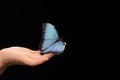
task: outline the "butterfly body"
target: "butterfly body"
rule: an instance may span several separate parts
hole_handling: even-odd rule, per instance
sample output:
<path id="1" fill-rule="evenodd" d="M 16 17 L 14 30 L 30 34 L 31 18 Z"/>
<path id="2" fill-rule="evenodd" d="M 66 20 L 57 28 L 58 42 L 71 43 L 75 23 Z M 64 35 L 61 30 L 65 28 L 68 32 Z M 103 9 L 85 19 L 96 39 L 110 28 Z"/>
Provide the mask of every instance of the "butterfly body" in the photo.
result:
<path id="1" fill-rule="evenodd" d="M 56 29 L 52 24 L 48 23 L 44 23 L 43 26 L 43 33 L 42 40 L 40 45 L 40 49 L 42 52 L 42 54 L 51 53 L 57 54 L 57 55 L 61 54 L 64 50 L 65 48 L 65 44 L 59 37 L 58 33 Z"/>

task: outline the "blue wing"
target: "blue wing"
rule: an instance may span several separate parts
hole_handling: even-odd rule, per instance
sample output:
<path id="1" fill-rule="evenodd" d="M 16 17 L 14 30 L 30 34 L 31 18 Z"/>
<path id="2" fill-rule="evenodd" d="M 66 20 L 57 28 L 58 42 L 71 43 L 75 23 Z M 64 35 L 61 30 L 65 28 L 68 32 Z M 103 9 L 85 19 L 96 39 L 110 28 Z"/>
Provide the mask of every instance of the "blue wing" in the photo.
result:
<path id="1" fill-rule="evenodd" d="M 62 53 L 64 51 L 65 47 L 65 43 L 63 41 L 59 41 L 55 43 L 51 46 L 46 49 L 42 52 L 43 54 L 51 52 L 58 55 Z"/>
<path id="2" fill-rule="evenodd" d="M 43 40 L 42 41 L 40 50 L 44 50 L 49 47 L 58 40 L 59 36 L 58 37 L 58 33 L 53 25 L 49 23 L 44 23 L 46 24 L 43 24 L 44 31 L 43 32 L 43 38 L 42 36 Z"/>

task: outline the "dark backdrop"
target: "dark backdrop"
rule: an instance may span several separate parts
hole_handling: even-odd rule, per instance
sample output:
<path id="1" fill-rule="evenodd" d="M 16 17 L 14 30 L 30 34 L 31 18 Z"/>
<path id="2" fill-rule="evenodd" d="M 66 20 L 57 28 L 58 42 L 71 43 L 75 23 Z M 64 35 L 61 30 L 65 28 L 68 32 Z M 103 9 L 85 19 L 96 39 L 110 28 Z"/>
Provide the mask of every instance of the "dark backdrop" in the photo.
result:
<path id="1" fill-rule="evenodd" d="M 83 36 L 81 36 L 82 32 L 82 28 L 85 27 L 86 14 L 87 13 L 83 11 L 85 6 L 78 6 L 83 3 L 79 3 L 75 2 L 53 1 L 54 2 L 47 1 L 49 2 L 44 1 L 38 2 L 33 1 L 23 2 L 14 1 L 10 1 L 8 2 L 3 2 L 2 9 L 1 13 L 2 13 L 1 17 L 0 28 L 0 49 L 2 49 L 6 47 L 17 46 L 26 47 L 34 50 L 38 50 L 41 37 L 42 29 L 41 25 L 45 22 L 49 22 L 56 26 L 57 30 L 58 30 L 59 34 L 67 44 L 66 48 L 62 55 L 58 56 L 55 56 L 48 61 L 40 65 L 34 67 L 24 66 L 12 66 L 7 69 L 0 77 L 0 80 L 24 80 L 22 79 L 29 80 L 53 80 L 51 79 L 58 80 L 64 80 L 70 78 L 76 79 L 75 78 L 77 77 L 72 75 L 79 75 L 81 77 L 85 76 L 84 75 L 86 70 L 84 65 L 86 60 L 85 57 L 83 50 L 82 40 L 81 40 Z M 80 68 L 80 72 L 78 71 Z"/>
<path id="2" fill-rule="evenodd" d="M 22 79 L 29 80 L 65 80 L 70 78 L 71 79 L 75 80 L 79 78 L 83 80 L 84 79 L 97 79 L 106 76 L 107 72 L 105 66 L 105 65 L 108 61 L 105 62 L 105 53 L 107 52 L 101 51 L 107 49 L 105 48 L 107 47 L 103 45 L 108 41 L 104 42 L 104 41 L 108 33 L 105 36 L 104 31 L 108 31 L 108 27 L 106 30 L 105 28 L 109 23 L 111 24 L 107 18 L 111 20 L 109 14 L 111 13 L 111 9 L 108 5 L 107 7 L 108 1 L 107 3 L 103 2 L 87 1 L 78 1 L 74 0 L 66 1 L 50 1 L 52 0 L 46 1 L 24 1 L 18 2 L 20 1 L 7 1 L 1 2 L 0 13 L 1 13 L 0 18 L 0 49 L 2 49 L 6 47 L 17 46 L 21 46 L 29 48 L 34 50 L 38 50 L 39 49 L 39 45 L 42 33 L 41 27 L 42 23 L 47 22 L 49 22 L 56 26 L 57 30 L 58 30 L 59 34 L 67 44 L 66 48 L 62 55 L 58 56 L 55 56 L 48 61 L 40 65 L 34 67 L 24 66 L 12 66 L 7 69 L 0 78 L 0 80 L 24 80 Z M 110 12 L 110 13 L 106 11 L 110 9 Z"/>
<path id="3" fill-rule="evenodd" d="M 109 28 L 105 29 L 105 27 L 112 23 L 111 17 L 110 13 L 112 8 L 108 6 L 109 2 L 106 3 L 101 1 L 102 2 L 92 1 L 78 1 L 74 0 L 64 1 L 59 0 L 55 1 L 50 1 L 52 0 L 47 1 L 43 0 L 37 1 L 21 1 L 11 0 L 9 1 L 1 1 L 0 10 L 0 49 L 13 46 L 21 46 L 29 48 L 34 50 L 38 50 L 41 37 L 42 29 L 41 25 L 45 22 L 49 22 L 56 26 L 57 30 L 58 30 L 59 34 L 67 44 L 66 48 L 62 55 L 58 56 L 55 56 L 48 61 L 40 65 L 34 67 L 24 66 L 12 66 L 7 69 L 0 77 L 0 80 L 24 80 L 22 79 L 29 80 L 65 80 L 70 78 L 71 79 L 75 80 L 79 78 L 82 80 L 87 79 L 96 79 L 100 78 L 105 77 L 108 72 L 112 70 L 105 66 L 109 61 L 110 60 L 105 58 L 109 57 L 104 55 L 110 50 L 104 51 L 107 47 L 105 44 L 110 41 L 109 40 L 105 40 L 109 34 L 110 33 L 105 31 L 111 31 L 113 30 L 108 30 Z M 107 35 L 103 34 L 107 32 Z M 106 71 L 106 69 L 109 69 L 109 71 Z M 112 7 L 111 3 L 110 4 Z M 104 60 L 106 59 L 107 61 Z"/>

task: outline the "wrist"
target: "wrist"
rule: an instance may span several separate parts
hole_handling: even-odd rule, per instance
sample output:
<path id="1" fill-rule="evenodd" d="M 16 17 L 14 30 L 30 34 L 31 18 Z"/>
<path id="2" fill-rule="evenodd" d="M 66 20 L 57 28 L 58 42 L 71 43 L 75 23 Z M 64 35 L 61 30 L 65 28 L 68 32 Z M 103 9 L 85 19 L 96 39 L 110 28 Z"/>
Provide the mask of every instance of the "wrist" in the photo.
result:
<path id="1" fill-rule="evenodd" d="M 9 50 L 9 48 L 5 48 L 1 50 L 0 51 L 0 67 L 5 67 L 3 66 L 8 67 L 16 64 L 16 61 L 10 53 Z"/>
<path id="2" fill-rule="evenodd" d="M 6 67 L 4 63 L 4 59 L 3 54 L 0 49 L 0 75 L 5 71 Z"/>
<path id="3" fill-rule="evenodd" d="M 0 70 L 3 66 L 3 58 L 1 50 L 0 51 Z"/>
<path id="4" fill-rule="evenodd" d="M 7 59 L 6 60 L 7 56 L 6 53 L 4 51 L 0 50 L 0 68 L 4 67 L 5 66 L 9 63 Z"/>

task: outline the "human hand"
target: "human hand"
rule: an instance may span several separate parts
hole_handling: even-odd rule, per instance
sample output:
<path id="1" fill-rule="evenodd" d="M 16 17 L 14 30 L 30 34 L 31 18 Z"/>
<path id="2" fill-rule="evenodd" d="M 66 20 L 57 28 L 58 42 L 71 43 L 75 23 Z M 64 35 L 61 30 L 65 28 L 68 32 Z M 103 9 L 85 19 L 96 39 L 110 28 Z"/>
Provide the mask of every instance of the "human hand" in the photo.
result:
<path id="1" fill-rule="evenodd" d="M 35 66 L 43 63 L 47 61 L 53 56 L 55 55 L 51 53 L 50 53 L 42 55 L 39 53 L 41 53 L 40 50 L 37 50 L 37 51 L 22 47 L 12 47 L 8 48 L 5 48 L 0 51 L 1 53 L 0 54 L 3 56 L 1 57 L 3 60 L 3 64 L 12 65 L 16 64 L 23 65 Z"/>
<path id="2" fill-rule="evenodd" d="M 1 50 L 0 51 L 0 75 L 4 72 L 7 67 L 13 65 L 22 65 L 35 66 L 43 63 L 47 61 L 52 57 L 55 55 L 51 53 L 50 53 L 42 55 L 39 53 L 41 53 L 40 50 L 32 50 L 27 48 L 21 47 L 8 47 L 10 48 L 5 48 Z"/>

